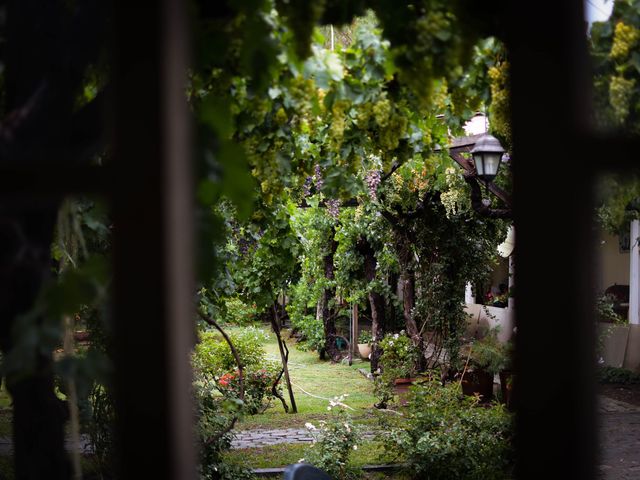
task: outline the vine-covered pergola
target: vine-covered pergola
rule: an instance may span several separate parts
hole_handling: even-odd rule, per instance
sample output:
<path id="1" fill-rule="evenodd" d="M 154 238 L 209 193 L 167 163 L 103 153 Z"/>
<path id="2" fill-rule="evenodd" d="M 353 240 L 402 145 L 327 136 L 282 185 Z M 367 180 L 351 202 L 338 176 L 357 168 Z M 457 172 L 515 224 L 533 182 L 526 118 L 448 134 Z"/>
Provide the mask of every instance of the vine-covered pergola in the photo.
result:
<path id="1" fill-rule="evenodd" d="M 23 226 L 35 260 L 50 244 L 50 231 L 60 196 L 75 192 L 107 195 L 111 202 L 115 221 L 114 254 L 115 370 L 119 471 L 119 478 L 196 478 L 188 356 L 193 337 L 193 207 L 190 163 L 192 131 L 184 91 L 192 35 L 184 2 L 169 0 L 143 5 L 117 0 L 112 3 L 110 29 L 113 81 L 105 107 L 110 128 L 105 130 L 113 144 L 113 163 L 107 168 L 93 168 L 68 160 L 78 158 L 67 146 L 84 147 L 90 125 L 79 114 L 96 112 L 73 108 L 73 102 L 58 103 L 68 87 L 79 80 L 73 65 L 88 61 L 84 56 L 102 15 L 99 9 L 82 9 L 72 28 L 64 28 L 57 14 L 63 2 L 22 0 L 6 2 L 7 75 L 9 115 L 3 121 L 0 147 L 3 224 Z M 524 8 L 514 2 L 455 2 L 485 33 L 499 34 L 506 44 L 511 68 L 512 117 L 514 154 L 513 217 L 518 232 L 517 269 L 518 301 L 516 351 L 517 478 L 595 478 L 596 438 L 592 314 L 588 299 L 591 285 L 591 226 L 594 176 L 605 169 L 629 169 L 640 144 L 637 139 L 598 135 L 588 124 L 589 76 L 582 1 L 574 0 L 554 4 L 553 9 Z M 52 380 L 44 370 L 26 382 L 16 384 L 14 412 L 17 424 L 26 428 L 13 433 L 21 478 L 69 478 L 64 466 L 64 435 L 62 427 L 36 429 L 57 407 L 46 392 Z M 398 24 L 387 14 L 381 28 L 401 40 L 405 23 L 416 15 L 395 2 L 382 1 L 317 4 L 319 16 L 305 15 L 304 2 L 283 3 L 296 24 L 296 35 L 308 35 L 310 19 L 332 24 L 343 22 L 367 6 L 381 12 L 397 11 Z M 563 266 L 564 296 L 547 296 L 545 305 L 555 329 L 541 328 L 538 291 L 547 283 L 549 264 Z M 10 292 L 21 273 L 29 272 L 28 285 L 35 286 L 48 262 L 30 263 L 31 270 L 19 270 L 9 254 L 0 266 L 2 292 Z M 4 342 L 13 320 L 37 294 L 33 287 L 18 297 L 2 299 Z M 198 4 L 222 32 L 234 10 L 225 3 Z M 540 145 L 540 124 L 558 140 L 552 150 Z M 3 236 L 4 252 L 13 252 L 15 237 Z M 557 250 L 557 238 L 576 248 Z M 541 155 L 551 170 L 539 171 Z M 404 61 L 420 62 L 413 51 Z M 561 369 L 568 375 L 549 375 Z M 425 2 L 425 10 L 438 2 Z M 52 35 L 42 35 L 41 25 Z M 247 56 L 264 53 L 257 49 Z"/>

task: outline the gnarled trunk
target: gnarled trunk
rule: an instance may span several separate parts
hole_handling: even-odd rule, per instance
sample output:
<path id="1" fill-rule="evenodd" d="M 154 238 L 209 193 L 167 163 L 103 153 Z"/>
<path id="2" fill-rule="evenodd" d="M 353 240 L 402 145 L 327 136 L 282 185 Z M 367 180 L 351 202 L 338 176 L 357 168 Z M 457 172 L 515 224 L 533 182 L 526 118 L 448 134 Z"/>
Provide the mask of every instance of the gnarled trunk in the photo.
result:
<path id="1" fill-rule="evenodd" d="M 336 329 L 335 320 L 336 316 L 334 311 L 330 307 L 330 300 L 334 297 L 335 291 L 333 288 L 325 288 L 318 303 L 317 310 L 317 318 L 322 319 L 325 342 L 325 348 L 319 353 L 322 359 L 328 358 L 332 361 L 336 362 L 340 360 L 341 356 L 340 352 L 337 346 L 336 337 L 337 333 Z M 334 280 L 334 255 L 337 248 L 337 243 L 334 239 L 334 230 L 332 229 L 330 237 L 330 246 L 328 254 L 323 258 L 325 278 L 329 281 Z"/>
<path id="2" fill-rule="evenodd" d="M 382 353 L 381 349 L 378 345 L 378 341 L 383 338 L 386 325 L 384 296 L 374 291 L 370 291 L 368 297 L 371 309 L 372 329 L 372 348 L 370 360 L 371 373 L 377 372 L 379 365 L 379 360 Z M 376 272 L 376 264 L 375 251 L 366 239 L 359 239 L 357 246 L 358 250 L 364 257 L 365 278 L 368 283 L 374 282 Z"/>

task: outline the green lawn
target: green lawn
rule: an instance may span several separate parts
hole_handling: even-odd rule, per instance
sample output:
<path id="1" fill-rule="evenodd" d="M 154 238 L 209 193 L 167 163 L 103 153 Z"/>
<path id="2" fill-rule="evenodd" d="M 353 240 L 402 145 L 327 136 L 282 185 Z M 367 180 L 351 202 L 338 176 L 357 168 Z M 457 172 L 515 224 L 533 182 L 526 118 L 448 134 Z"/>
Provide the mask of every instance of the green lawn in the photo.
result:
<path id="1" fill-rule="evenodd" d="M 257 468 L 269 468 L 296 463 L 305 457 L 305 452 L 309 445 L 307 444 L 281 444 L 266 447 L 246 449 L 241 450 L 237 449 L 231 450 L 225 453 L 225 458 L 229 463 L 254 469 Z M 354 451 L 351 457 L 353 465 L 357 467 L 368 465 L 387 463 L 391 463 L 395 460 L 384 453 L 383 447 L 380 443 L 372 441 L 367 441 L 360 444 L 358 450 Z"/>
<path id="2" fill-rule="evenodd" d="M 289 339 L 289 331 L 285 330 L 281 333 L 289 349 L 289 370 L 298 409 L 298 414 L 285 413 L 280 401 L 276 399 L 271 406 L 262 414 L 246 417 L 237 422 L 236 430 L 242 430 L 262 428 L 284 428 L 303 427 L 306 422 L 317 424 L 318 420 L 325 419 L 336 412 L 327 410 L 330 399 L 347 393 L 344 402 L 352 408 L 349 412 L 357 424 L 364 425 L 365 430 L 376 427 L 377 410 L 372 406 L 377 400 L 373 393 L 373 383 L 357 370 L 361 368 L 369 372 L 370 364 L 357 358 L 350 367 L 347 362 L 336 364 L 319 360 L 317 352 L 302 351 L 295 347 L 295 339 Z M 252 468 L 265 468 L 282 467 L 297 462 L 303 457 L 310 444 L 281 444 L 267 447 L 244 449 L 234 449 L 225 453 L 225 459 L 230 463 Z M 354 466 L 389 463 L 393 463 L 394 459 L 385 454 L 381 444 L 376 441 L 362 441 L 351 457 Z M 264 345 L 269 360 L 281 361 L 274 334 L 268 329 L 264 329 L 269 335 L 269 339 Z M 404 478 L 398 473 L 379 473 L 367 472 L 360 478 L 369 480 L 394 478 L 398 479 Z M 288 392 L 285 387 L 284 396 L 289 404 Z"/>
<path id="3" fill-rule="evenodd" d="M 288 428 L 303 426 L 305 422 L 321 419 L 332 413 L 327 410 L 330 400 L 343 394 L 348 394 L 344 402 L 355 410 L 348 410 L 359 423 L 370 423 L 374 421 L 373 405 L 376 401 L 373 392 L 373 383 L 359 372 L 358 367 L 369 371 L 369 363 L 356 359 L 351 367 L 347 363 L 337 364 L 319 360 L 317 352 L 305 352 L 296 348 L 294 339 L 289 339 L 289 330 L 283 330 L 282 335 L 289 350 L 289 371 L 299 414 L 285 414 L 282 404 L 276 399 L 271 406 L 262 414 L 243 418 L 238 422 L 237 429 L 266 428 Z M 280 362 L 280 356 L 274 334 L 270 330 L 265 329 L 269 334 L 269 341 L 264 344 L 268 359 Z M 288 393 L 284 385 L 283 377 L 284 398 L 290 403 Z"/>

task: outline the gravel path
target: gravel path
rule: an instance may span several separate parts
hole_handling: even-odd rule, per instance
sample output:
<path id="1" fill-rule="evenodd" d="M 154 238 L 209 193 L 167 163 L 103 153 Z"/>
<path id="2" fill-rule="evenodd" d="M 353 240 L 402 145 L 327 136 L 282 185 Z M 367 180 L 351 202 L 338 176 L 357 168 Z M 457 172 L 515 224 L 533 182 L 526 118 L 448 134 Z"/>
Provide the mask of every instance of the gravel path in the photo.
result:
<path id="1" fill-rule="evenodd" d="M 599 471 L 599 478 L 605 480 L 628 480 L 640 478 L 640 407 L 635 406 L 628 403 L 600 396 L 599 415 L 600 452 Z"/>

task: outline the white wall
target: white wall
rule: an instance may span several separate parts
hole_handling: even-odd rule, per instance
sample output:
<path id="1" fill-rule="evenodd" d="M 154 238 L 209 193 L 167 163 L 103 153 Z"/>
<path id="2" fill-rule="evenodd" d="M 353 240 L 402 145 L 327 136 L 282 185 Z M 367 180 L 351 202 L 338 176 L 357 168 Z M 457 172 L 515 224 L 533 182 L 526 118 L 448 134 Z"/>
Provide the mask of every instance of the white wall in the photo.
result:
<path id="1" fill-rule="evenodd" d="M 602 292 L 608 287 L 614 284 L 625 285 L 629 284 L 629 268 L 630 257 L 628 252 L 620 253 L 618 237 L 602 231 L 598 235 L 598 247 L 597 268 L 600 274 L 596 275 L 597 287 L 597 291 Z"/>
<path id="2" fill-rule="evenodd" d="M 469 315 L 467 327 L 467 336 L 476 336 L 477 332 L 483 333 L 490 328 L 499 327 L 498 338 L 501 342 L 506 342 L 511 339 L 513 334 L 514 322 L 513 315 L 514 309 L 485 306 L 478 304 L 467 304 L 464 311 Z"/>

